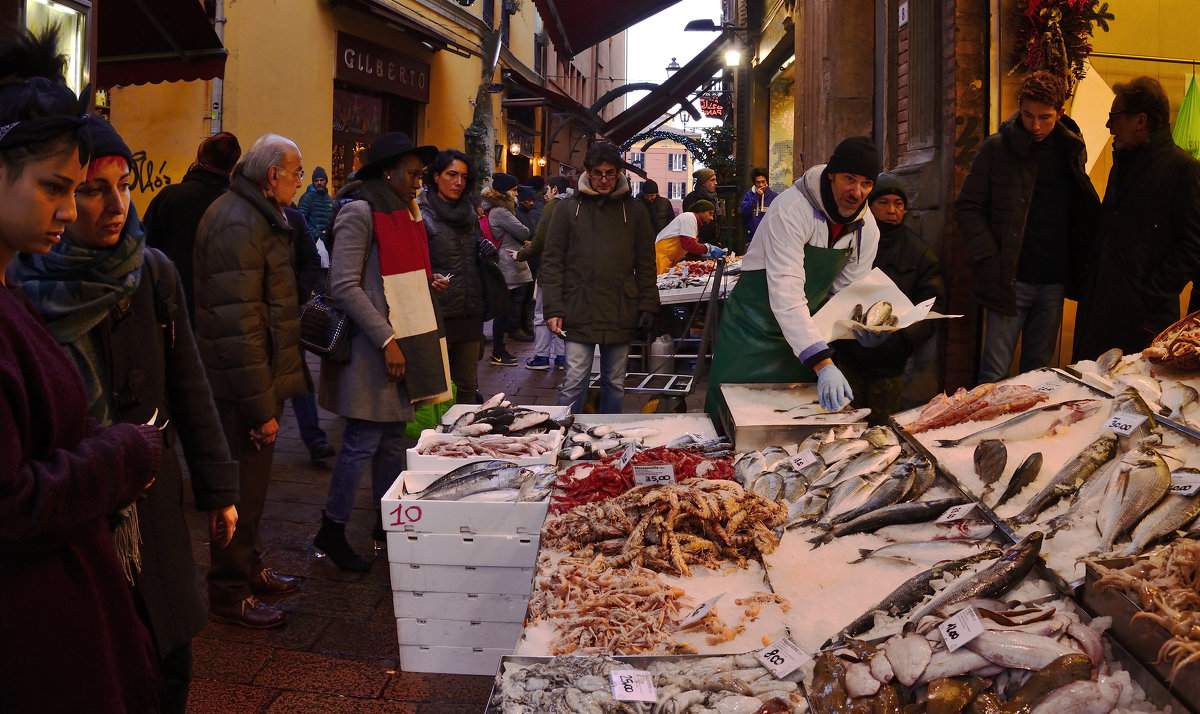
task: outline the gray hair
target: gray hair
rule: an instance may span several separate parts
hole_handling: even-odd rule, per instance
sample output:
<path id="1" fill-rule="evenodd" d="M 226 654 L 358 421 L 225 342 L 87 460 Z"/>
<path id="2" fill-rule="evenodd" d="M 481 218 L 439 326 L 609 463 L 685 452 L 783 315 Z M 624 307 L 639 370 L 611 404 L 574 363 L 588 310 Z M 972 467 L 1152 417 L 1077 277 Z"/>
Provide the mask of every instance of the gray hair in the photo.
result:
<path id="1" fill-rule="evenodd" d="M 257 138 L 246 154 L 245 152 L 235 166 L 232 173 L 234 177 L 243 176 L 257 186 L 264 188 L 268 185 L 268 176 L 270 167 L 281 165 L 290 151 L 300 153 L 298 147 L 292 140 L 277 134 L 266 134 Z"/>

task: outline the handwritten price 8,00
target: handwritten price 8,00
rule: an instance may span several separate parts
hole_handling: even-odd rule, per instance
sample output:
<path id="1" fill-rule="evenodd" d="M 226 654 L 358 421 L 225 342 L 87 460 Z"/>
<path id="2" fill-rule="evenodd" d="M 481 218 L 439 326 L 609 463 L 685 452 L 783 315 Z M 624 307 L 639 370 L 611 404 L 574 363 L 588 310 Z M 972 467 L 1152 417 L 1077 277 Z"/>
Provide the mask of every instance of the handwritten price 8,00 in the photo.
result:
<path id="1" fill-rule="evenodd" d="M 786 658 L 781 654 L 779 648 L 775 647 L 762 654 L 762 658 L 771 664 L 777 666 L 781 666 L 786 662 Z"/>

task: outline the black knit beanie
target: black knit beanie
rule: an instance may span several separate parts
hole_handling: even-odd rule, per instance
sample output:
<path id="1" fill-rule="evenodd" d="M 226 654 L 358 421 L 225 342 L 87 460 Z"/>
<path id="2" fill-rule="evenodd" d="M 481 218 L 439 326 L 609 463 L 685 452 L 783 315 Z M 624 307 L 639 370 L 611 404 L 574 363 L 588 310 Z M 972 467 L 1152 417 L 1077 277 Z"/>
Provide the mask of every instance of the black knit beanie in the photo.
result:
<path id="1" fill-rule="evenodd" d="M 133 166 L 132 152 L 117 132 L 107 120 L 94 114 L 87 114 L 84 119 L 83 132 L 87 134 L 90 147 L 89 161 L 106 156 L 116 156 L 124 158 L 129 166 Z"/>
<path id="2" fill-rule="evenodd" d="M 830 174 L 843 173 L 849 173 L 872 178 L 878 175 L 882 171 L 881 160 L 879 154 L 872 140 L 864 136 L 846 138 L 835 149 L 827 164 L 826 173 Z"/>
<path id="3" fill-rule="evenodd" d="M 868 204 L 883 196 L 894 195 L 899 197 L 908 205 L 908 198 L 903 183 L 897 175 L 887 172 L 883 172 L 878 175 L 873 188 L 868 197 Z"/>

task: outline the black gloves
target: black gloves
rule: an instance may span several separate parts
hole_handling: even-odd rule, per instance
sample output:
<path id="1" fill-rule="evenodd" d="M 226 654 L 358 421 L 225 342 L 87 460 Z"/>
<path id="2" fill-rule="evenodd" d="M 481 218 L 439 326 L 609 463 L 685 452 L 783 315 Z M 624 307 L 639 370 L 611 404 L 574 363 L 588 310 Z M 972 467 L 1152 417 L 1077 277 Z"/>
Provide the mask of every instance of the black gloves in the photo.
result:
<path id="1" fill-rule="evenodd" d="M 638 315 L 637 329 L 640 334 L 653 337 L 653 333 L 656 316 L 654 312 L 640 311 Z"/>

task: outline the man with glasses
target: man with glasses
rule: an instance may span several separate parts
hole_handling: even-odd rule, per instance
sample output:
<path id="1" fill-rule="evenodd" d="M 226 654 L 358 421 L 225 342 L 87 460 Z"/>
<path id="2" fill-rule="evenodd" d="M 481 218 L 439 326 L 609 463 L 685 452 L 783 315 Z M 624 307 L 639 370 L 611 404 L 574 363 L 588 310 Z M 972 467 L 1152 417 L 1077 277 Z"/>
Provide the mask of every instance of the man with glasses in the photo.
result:
<path id="1" fill-rule="evenodd" d="M 1055 354 L 1065 298 L 1077 299 L 1085 261 L 1091 253 L 1094 221 L 1100 202 L 1085 170 L 1086 148 L 1083 139 L 1062 121 L 1067 90 L 1061 77 L 1047 71 L 1036 71 L 1025 78 L 1018 93 L 1018 110 L 982 143 L 955 203 L 955 214 L 964 244 L 973 264 L 972 295 L 986 310 L 986 331 L 978 379 L 980 383 L 1007 379 L 1019 338 L 1021 342 L 1020 373 L 1047 366 Z"/>
<path id="2" fill-rule="evenodd" d="M 1127 353 L 1143 350 L 1158 333 L 1179 319 L 1179 295 L 1186 283 L 1200 276 L 1200 162 L 1173 142 L 1170 125 L 1170 107 L 1168 97 L 1157 80 L 1144 76 L 1113 86 L 1114 96 L 1107 125 L 1113 137 L 1113 161 L 1101 210 L 1094 263 L 1090 266 L 1078 310 L 1075 328 L 1074 359 L 1094 359 L 1109 348 L 1118 347 Z M 1197 309 L 1197 286 L 1194 281 L 1191 311 Z"/>
<path id="3" fill-rule="evenodd" d="M 583 413 L 593 355 L 598 344 L 600 349 L 601 391 L 598 412 L 621 413 L 628 351 L 636 330 L 651 330 L 659 305 L 654 259 L 654 233 L 647 213 L 632 195 L 629 182 L 620 170 L 625 166 L 617 146 L 602 141 L 589 148 L 584 161 L 585 174 L 579 178 L 578 191 L 555 209 L 549 225 L 539 281 L 545 300 L 546 328 L 566 339 L 566 363 L 557 403 L 571 406 L 574 413 Z"/>
<path id="4" fill-rule="evenodd" d="M 195 329 L 197 343 L 232 455 L 239 462 L 240 482 L 237 529 L 229 546 L 210 545 L 211 566 L 208 575 L 211 619 L 256 629 L 284 625 L 284 611 L 255 597 L 281 595 L 297 589 L 297 579 L 277 574 L 263 563 L 257 548 L 258 524 L 266 497 L 282 400 L 310 391 L 301 365 L 297 287 L 293 269 L 290 229 L 283 212 L 301 187 L 304 173 L 301 154 L 292 140 L 269 133 L 259 138 L 234 167 L 230 191 L 218 198 L 204 214 L 197 231 L 194 259 Z"/>

